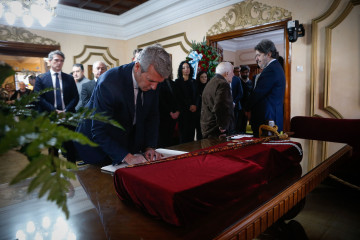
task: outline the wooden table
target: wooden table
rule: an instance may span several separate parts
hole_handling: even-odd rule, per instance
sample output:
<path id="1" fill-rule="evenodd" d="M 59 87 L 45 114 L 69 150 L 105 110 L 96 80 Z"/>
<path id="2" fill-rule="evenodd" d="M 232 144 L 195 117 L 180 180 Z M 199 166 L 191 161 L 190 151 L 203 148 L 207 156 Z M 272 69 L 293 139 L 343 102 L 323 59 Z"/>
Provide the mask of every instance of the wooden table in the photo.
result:
<path id="1" fill-rule="evenodd" d="M 98 212 L 106 235 L 108 239 L 253 239 L 269 227 L 298 203 L 326 177 L 327 177 L 332 166 L 351 155 L 351 147 L 345 146 L 318 166 L 307 173 L 299 166 L 292 168 L 285 174 L 259 189 L 250 197 L 225 208 L 202 217 L 194 225 L 183 227 L 176 227 L 154 218 L 141 211 L 134 206 L 119 199 L 115 192 L 112 175 L 101 172 L 100 167 L 88 166 L 81 169 L 77 172 L 78 178 Z M 169 149 L 184 151 L 191 151 L 215 145 L 222 141 L 205 139 L 200 141 L 174 146 Z M 90 223 L 88 228 L 92 228 Z"/>

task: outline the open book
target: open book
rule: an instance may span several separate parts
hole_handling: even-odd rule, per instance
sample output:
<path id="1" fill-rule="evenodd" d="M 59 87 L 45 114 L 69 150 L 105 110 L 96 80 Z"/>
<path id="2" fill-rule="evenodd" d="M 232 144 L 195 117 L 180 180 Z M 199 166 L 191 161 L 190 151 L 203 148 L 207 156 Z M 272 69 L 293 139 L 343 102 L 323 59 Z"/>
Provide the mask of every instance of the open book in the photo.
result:
<path id="1" fill-rule="evenodd" d="M 160 153 L 164 156 L 161 158 L 165 158 L 169 157 L 184 154 L 188 152 L 174 150 L 159 148 L 155 150 L 157 151 L 156 152 Z M 121 163 L 123 164 L 113 165 L 108 165 L 101 168 L 102 171 L 107 172 L 114 173 L 117 169 L 126 167 L 129 164 L 125 163 Z"/>

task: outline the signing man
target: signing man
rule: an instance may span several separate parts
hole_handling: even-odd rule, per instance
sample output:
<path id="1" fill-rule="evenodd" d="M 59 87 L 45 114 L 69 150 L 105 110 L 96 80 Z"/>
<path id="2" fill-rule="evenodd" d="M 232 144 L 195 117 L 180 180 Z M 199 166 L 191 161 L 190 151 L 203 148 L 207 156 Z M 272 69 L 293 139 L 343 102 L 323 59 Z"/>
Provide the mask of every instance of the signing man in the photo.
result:
<path id="1" fill-rule="evenodd" d="M 105 164 L 110 161 L 115 165 L 124 162 L 131 164 L 141 163 L 159 158 L 160 154 L 154 151 L 158 140 L 159 125 L 158 94 L 157 85 L 171 74 L 171 61 L 170 56 L 160 45 L 153 45 L 143 49 L 138 59 L 134 62 L 111 69 L 101 75 L 92 95 L 90 101 L 87 105 L 90 109 L 95 109 L 95 113 L 103 113 L 118 122 L 124 129 L 124 130 L 105 123 L 93 120 L 86 120 L 79 124 L 77 131 L 82 133 L 99 145 L 97 148 L 77 144 L 77 148 L 80 156 L 85 163 L 98 164 Z M 135 154 L 140 152 L 144 154 Z"/>

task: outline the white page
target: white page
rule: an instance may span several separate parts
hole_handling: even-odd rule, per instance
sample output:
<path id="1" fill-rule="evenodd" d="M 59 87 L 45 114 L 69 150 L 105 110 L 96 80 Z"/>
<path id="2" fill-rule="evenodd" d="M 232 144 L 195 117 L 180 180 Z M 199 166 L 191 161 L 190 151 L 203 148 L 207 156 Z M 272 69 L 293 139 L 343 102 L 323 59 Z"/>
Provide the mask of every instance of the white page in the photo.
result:
<path id="1" fill-rule="evenodd" d="M 163 155 L 162 159 L 163 158 L 165 158 L 169 157 L 184 154 L 188 152 L 174 150 L 159 148 L 155 151 Z M 121 164 L 115 165 L 115 166 L 111 164 L 112 165 L 108 165 L 101 168 L 101 170 L 106 172 L 113 173 L 118 169 L 121 168 L 123 168 L 129 165 L 127 163 L 123 163 Z"/>

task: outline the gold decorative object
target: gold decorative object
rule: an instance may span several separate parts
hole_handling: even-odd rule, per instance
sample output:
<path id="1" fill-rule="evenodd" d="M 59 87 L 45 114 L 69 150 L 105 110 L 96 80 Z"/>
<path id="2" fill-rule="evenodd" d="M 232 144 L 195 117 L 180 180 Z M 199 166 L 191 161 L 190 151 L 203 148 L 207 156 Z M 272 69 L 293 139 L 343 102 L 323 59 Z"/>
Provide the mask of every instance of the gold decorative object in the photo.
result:
<path id="1" fill-rule="evenodd" d="M 291 12 L 285 9 L 277 7 L 273 7 L 262 3 L 256 2 L 252 0 L 248 0 L 234 5 L 233 6 L 220 21 L 215 24 L 208 30 L 207 35 L 210 36 L 218 34 L 235 30 L 239 28 L 254 26 L 286 19 L 291 17 Z"/>
<path id="2" fill-rule="evenodd" d="M 51 39 L 42 37 L 42 36 L 37 35 L 23 28 L 7 26 L 8 25 L 0 25 L 0 40 L 2 41 L 6 41 L 19 42 L 35 44 L 50 45 L 58 45 L 60 44 Z"/>

